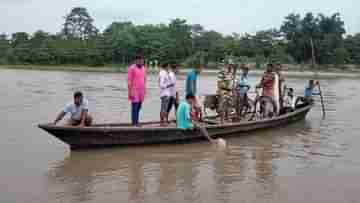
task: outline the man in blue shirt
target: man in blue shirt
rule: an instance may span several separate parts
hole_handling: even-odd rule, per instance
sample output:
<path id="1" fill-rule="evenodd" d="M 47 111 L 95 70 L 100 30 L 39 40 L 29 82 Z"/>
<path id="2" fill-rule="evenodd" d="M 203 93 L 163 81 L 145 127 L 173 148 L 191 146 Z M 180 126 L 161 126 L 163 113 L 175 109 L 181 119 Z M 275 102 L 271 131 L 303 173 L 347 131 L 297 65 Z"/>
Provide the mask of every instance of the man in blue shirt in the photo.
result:
<path id="1" fill-rule="evenodd" d="M 242 68 L 242 75 L 241 75 L 237 85 L 238 85 L 238 90 L 241 97 L 246 97 L 248 92 L 250 88 L 250 84 L 248 80 L 248 76 L 249 68 L 247 65 L 243 64 L 241 68 Z"/>
<path id="2" fill-rule="evenodd" d="M 194 127 L 194 126 L 191 119 L 191 106 L 194 105 L 195 101 L 195 96 L 193 95 L 187 95 L 186 98 L 186 100 L 181 102 L 179 105 L 178 110 L 177 108 L 176 119 L 177 127 L 183 129 L 190 129 Z"/>
<path id="3" fill-rule="evenodd" d="M 314 93 L 314 89 L 317 84 L 318 86 L 318 82 L 316 82 L 313 80 L 309 80 L 309 82 L 305 87 L 304 95 L 303 97 L 299 97 L 296 99 L 295 106 L 297 108 L 299 108 L 313 103 L 313 95 L 319 95 L 319 93 Z M 299 104 L 299 102 L 302 102 L 302 104 Z"/>
<path id="4" fill-rule="evenodd" d="M 239 80 L 237 84 L 237 89 L 238 93 L 236 101 L 236 109 L 238 117 L 241 118 L 242 116 L 242 112 L 245 106 L 248 105 L 249 105 L 248 102 L 247 92 L 248 92 L 250 88 L 250 84 L 248 80 L 248 76 L 249 68 L 247 65 L 243 64 L 241 66 L 242 71 L 242 75 L 241 75 Z"/>
<path id="5" fill-rule="evenodd" d="M 304 97 L 307 99 L 311 99 L 313 94 L 313 92 L 315 85 L 314 80 L 309 80 L 309 82 L 305 87 Z"/>
<path id="6" fill-rule="evenodd" d="M 196 96 L 197 90 L 197 78 L 201 71 L 203 66 L 202 64 L 197 64 L 195 68 L 194 68 L 189 72 L 188 73 L 186 79 L 186 95 L 192 95 Z"/>

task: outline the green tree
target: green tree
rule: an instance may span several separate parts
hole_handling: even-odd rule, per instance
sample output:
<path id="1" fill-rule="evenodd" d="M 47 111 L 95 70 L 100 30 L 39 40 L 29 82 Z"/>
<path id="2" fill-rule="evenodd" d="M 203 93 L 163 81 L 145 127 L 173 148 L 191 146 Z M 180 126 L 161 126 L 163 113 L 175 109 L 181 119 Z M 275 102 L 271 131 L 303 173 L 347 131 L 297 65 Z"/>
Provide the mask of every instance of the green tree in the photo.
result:
<path id="1" fill-rule="evenodd" d="M 4 64 L 8 63 L 8 58 L 7 60 L 9 49 L 10 51 L 11 45 L 10 47 L 10 42 L 7 38 L 7 35 L 5 34 L 0 34 L 0 64 Z"/>
<path id="2" fill-rule="evenodd" d="M 344 48 L 343 47 L 341 48 L 336 48 L 334 51 L 334 64 L 339 65 L 341 65 L 347 63 L 348 60 L 349 62 L 349 55 L 348 51 Z"/>
<path id="3" fill-rule="evenodd" d="M 311 60 L 314 54 L 316 61 L 321 64 L 333 63 L 334 57 L 334 50 L 343 46 L 343 39 L 342 35 L 345 33 L 344 24 L 338 12 L 328 17 L 322 14 L 315 17 L 312 13 L 307 13 L 303 19 L 299 14 L 291 14 L 286 17 L 281 29 L 282 32 L 286 38 L 287 42 L 287 52 L 298 62 L 307 62 Z"/>
<path id="4" fill-rule="evenodd" d="M 172 53 L 175 56 L 173 57 L 179 60 L 184 60 L 184 59 L 192 54 L 192 44 L 193 46 L 191 35 L 192 37 L 192 26 L 186 23 L 186 20 L 182 19 L 173 19 L 168 26 L 170 38 L 174 40 L 174 44 L 172 45 L 177 48 L 175 49 L 174 49 Z"/>
<path id="5" fill-rule="evenodd" d="M 335 53 L 335 50 L 340 50 L 344 47 L 344 43 L 343 34 L 345 34 L 344 23 L 341 19 L 339 13 L 336 13 L 329 17 L 319 14 L 319 27 L 321 35 L 318 43 L 317 52 L 318 59 L 320 64 L 331 64 L 339 62 L 336 56 L 340 53 Z"/>
<path id="6" fill-rule="evenodd" d="M 348 36 L 347 37 L 344 42 L 344 46 L 347 51 L 348 51 L 349 57 L 349 62 L 352 63 L 356 64 L 360 64 L 360 33 L 357 34 Z"/>
<path id="7" fill-rule="evenodd" d="M 27 44 L 29 40 L 29 34 L 24 32 L 18 32 L 13 34 L 12 33 L 11 42 L 12 46 L 15 47 L 19 46 L 23 46 Z"/>
<path id="8" fill-rule="evenodd" d="M 63 34 L 68 38 L 83 39 L 87 39 L 91 37 L 96 36 L 98 33 L 98 29 L 93 25 L 93 21 L 94 21 L 89 14 L 86 8 L 80 7 L 74 7 L 68 15 L 66 15 L 63 30 Z"/>
<path id="9" fill-rule="evenodd" d="M 130 22 L 115 22 L 105 29 L 104 34 L 105 39 L 106 43 L 109 48 L 107 55 L 110 56 L 110 61 L 117 63 L 125 63 L 129 62 L 131 58 L 135 55 L 137 45 L 136 30 L 135 26 Z"/>

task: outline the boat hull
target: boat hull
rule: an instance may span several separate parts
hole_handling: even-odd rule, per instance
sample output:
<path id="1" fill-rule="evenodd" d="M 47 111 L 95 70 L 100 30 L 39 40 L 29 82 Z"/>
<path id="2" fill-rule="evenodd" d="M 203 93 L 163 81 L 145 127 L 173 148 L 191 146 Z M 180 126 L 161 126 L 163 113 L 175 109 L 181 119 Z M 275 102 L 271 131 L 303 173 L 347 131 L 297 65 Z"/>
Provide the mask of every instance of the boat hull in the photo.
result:
<path id="1" fill-rule="evenodd" d="M 132 127 L 128 124 L 101 124 L 89 127 L 80 128 L 76 127 L 72 127 L 56 126 L 52 124 L 40 124 L 39 127 L 70 146 L 72 150 L 88 148 L 95 148 L 127 145 L 141 145 L 165 143 L 173 143 L 186 142 L 204 139 L 199 130 L 185 130 L 172 127 Z M 222 125 L 207 125 L 206 128 L 210 136 L 214 138 L 229 136 L 241 136 L 245 132 L 253 131 L 263 129 L 272 128 L 285 125 L 304 119 L 312 106 L 309 105 L 287 114 L 278 117 L 256 121 L 234 123 Z M 149 125 L 152 123 L 144 123 Z"/>

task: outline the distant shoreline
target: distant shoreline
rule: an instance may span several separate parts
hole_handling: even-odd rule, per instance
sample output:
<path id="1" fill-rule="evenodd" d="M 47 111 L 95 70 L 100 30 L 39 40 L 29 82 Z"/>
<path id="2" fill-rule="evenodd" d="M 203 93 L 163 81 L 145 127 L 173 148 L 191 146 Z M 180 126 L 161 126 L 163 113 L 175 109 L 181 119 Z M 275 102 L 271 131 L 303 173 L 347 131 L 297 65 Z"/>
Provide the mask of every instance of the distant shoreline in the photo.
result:
<path id="1" fill-rule="evenodd" d="M 54 71 L 58 71 L 79 72 L 92 72 L 113 73 L 125 73 L 127 69 L 123 66 L 112 66 L 114 65 L 108 66 L 92 67 L 88 66 L 74 65 L 27 65 L 0 65 L 0 69 L 8 69 L 29 70 L 33 70 Z"/>
<path id="2" fill-rule="evenodd" d="M 111 73 L 127 73 L 127 68 L 124 66 L 118 65 L 120 66 L 113 65 L 97 67 L 82 66 L 76 65 L 57 66 L 53 65 L 0 65 L 0 69 L 30 70 L 51 71 L 79 72 L 88 72 Z M 290 68 L 283 71 L 282 72 L 284 76 L 305 77 L 317 77 L 319 76 L 324 77 L 328 77 L 332 78 L 339 77 L 360 78 L 360 70 L 355 70 L 351 71 L 334 68 L 323 70 L 318 68 L 315 72 L 309 69 Z M 249 75 L 260 75 L 265 71 L 262 69 L 250 69 Z M 216 69 L 205 69 L 202 74 L 211 75 L 217 74 L 218 70 Z M 190 69 L 181 69 L 179 74 L 185 74 Z M 152 69 L 148 72 L 152 73 L 156 73 L 157 71 L 156 69 Z"/>

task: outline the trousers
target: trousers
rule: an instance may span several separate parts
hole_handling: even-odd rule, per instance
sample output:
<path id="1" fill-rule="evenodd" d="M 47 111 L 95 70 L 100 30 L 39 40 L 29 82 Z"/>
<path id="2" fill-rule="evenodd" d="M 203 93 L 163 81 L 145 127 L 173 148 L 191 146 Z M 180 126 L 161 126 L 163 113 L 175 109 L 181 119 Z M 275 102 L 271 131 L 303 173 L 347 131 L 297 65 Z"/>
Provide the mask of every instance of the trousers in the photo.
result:
<path id="1" fill-rule="evenodd" d="M 139 116 L 142 104 L 142 102 L 132 102 L 131 105 L 131 116 L 132 124 L 134 125 L 138 125 L 139 123 Z"/>

